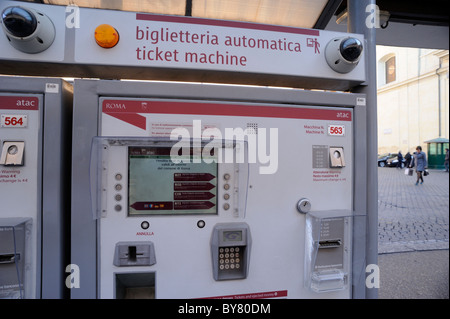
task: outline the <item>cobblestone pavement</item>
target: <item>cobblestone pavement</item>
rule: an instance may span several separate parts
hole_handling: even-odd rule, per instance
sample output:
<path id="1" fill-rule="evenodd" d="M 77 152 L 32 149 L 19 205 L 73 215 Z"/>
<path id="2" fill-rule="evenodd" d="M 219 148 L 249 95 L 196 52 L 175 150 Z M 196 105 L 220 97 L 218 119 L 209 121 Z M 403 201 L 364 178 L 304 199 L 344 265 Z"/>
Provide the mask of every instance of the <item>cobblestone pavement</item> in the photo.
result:
<path id="1" fill-rule="evenodd" d="M 419 251 L 441 249 L 449 249 L 449 173 L 439 170 L 430 170 L 430 175 L 425 177 L 422 185 L 415 185 L 416 175 L 410 176 L 405 175 L 404 170 L 384 167 L 386 168 L 378 168 L 378 208 L 379 254 L 396 252 Z"/>

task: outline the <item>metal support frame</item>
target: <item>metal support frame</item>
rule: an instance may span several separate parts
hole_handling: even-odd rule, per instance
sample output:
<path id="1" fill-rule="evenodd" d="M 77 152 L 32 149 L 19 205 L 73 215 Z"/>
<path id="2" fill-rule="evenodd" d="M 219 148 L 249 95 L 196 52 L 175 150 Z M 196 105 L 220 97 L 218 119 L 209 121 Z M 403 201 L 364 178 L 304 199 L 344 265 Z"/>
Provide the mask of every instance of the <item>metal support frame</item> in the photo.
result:
<path id="1" fill-rule="evenodd" d="M 376 4 L 376 0 L 347 0 L 348 12 L 348 23 L 347 28 L 349 33 L 359 33 L 365 35 L 366 64 L 367 68 L 366 73 L 366 84 L 353 89 L 353 92 L 366 94 L 367 116 L 366 120 L 367 140 L 367 201 L 365 227 L 366 231 L 366 265 L 372 264 L 377 265 L 378 261 L 378 176 L 376 158 L 377 160 L 377 102 L 376 79 L 376 27 L 367 27 L 366 22 L 367 13 L 365 9 Z M 378 298 L 378 288 L 371 288 L 365 287 L 365 298 L 372 299 Z M 356 295 L 357 298 L 361 297 Z"/>
<path id="2" fill-rule="evenodd" d="M 44 78 L 12 77 L 0 77 L 0 93 L 25 94 L 39 94 L 43 96 L 42 103 L 40 128 L 39 161 L 36 166 L 42 169 L 38 174 L 39 178 L 38 184 L 40 193 L 39 197 L 37 222 L 37 246 L 32 248 L 37 250 L 37 275 L 36 294 L 37 298 L 51 299 L 68 297 L 69 291 L 64 287 L 65 267 L 69 261 L 69 253 L 66 246 L 70 239 L 68 229 L 70 196 L 69 192 L 70 184 L 69 180 L 70 168 L 70 145 L 72 106 L 72 85 L 60 79 Z M 49 84 L 56 85 L 59 93 L 50 92 L 46 89 Z"/>

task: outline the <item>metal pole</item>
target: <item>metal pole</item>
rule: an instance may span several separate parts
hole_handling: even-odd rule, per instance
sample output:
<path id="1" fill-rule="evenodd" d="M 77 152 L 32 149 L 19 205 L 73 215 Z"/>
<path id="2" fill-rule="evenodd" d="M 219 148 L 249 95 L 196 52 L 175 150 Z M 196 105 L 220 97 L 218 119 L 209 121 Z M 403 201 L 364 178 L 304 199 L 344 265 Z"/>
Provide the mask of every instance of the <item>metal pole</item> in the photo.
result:
<path id="1" fill-rule="evenodd" d="M 367 120 L 366 118 L 367 136 L 367 206 L 366 229 L 366 265 L 372 264 L 378 265 L 378 192 L 377 159 L 377 101 L 376 78 L 376 24 L 371 21 L 369 15 L 379 13 L 375 11 L 376 0 L 347 0 L 348 19 L 347 30 L 350 33 L 355 33 L 364 34 L 366 40 L 365 44 L 367 68 L 367 78 L 366 83 L 354 89 L 353 92 L 366 94 Z M 374 299 L 378 297 L 378 288 L 369 288 L 366 286 L 365 293 L 365 297 Z"/>

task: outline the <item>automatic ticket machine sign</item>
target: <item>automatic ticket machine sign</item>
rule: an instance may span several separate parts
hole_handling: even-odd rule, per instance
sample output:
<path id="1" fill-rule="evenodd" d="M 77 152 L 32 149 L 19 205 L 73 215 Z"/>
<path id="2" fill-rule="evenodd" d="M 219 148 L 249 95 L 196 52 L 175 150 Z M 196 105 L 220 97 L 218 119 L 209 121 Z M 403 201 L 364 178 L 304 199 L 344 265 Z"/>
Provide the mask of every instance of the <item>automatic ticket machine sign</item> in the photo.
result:
<path id="1" fill-rule="evenodd" d="M 0 61 L 26 61 L 34 63 L 34 67 L 47 75 L 65 76 L 60 70 L 65 70 L 64 66 L 69 66 L 78 74 L 87 77 L 117 77 L 117 73 L 123 78 L 151 78 L 180 80 L 220 82 L 253 84 L 259 80 L 265 85 L 289 84 L 298 87 L 344 90 L 365 81 L 365 62 L 363 58 L 363 36 L 356 34 L 344 34 L 328 31 L 234 21 L 214 20 L 210 19 L 83 8 L 72 6 L 67 7 L 3 0 L 0 4 L 0 47 Z M 108 66 L 118 67 L 111 74 Z M 233 77 L 233 72 L 240 72 L 239 78 Z M 254 76 L 264 74 L 264 79 Z"/>

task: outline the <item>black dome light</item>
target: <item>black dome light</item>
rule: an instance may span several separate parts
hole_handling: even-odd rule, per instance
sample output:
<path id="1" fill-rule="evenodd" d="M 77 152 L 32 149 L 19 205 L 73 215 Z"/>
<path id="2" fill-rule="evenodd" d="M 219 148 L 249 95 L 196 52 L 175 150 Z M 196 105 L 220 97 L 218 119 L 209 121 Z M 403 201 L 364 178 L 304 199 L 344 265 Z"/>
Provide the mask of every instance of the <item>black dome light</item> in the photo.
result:
<path id="1" fill-rule="evenodd" d="M 340 47 L 340 51 L 343 58 L 348 61 L 353 62 L 357 60 L 360 56 L 363 48 L 361 41 L 355 38 L 348 38 L 341 42 Z"/>
<path id="2" fill-rule="evenodd" d="M 25 9 L 21 7 L 8 7 L 3 11 L 2 16 L 3 24 L 11 34 L 16 37 L 27 37 L 34 33 L 37 27 L 37 21 L 35 17 L 32 13 Z"/>

